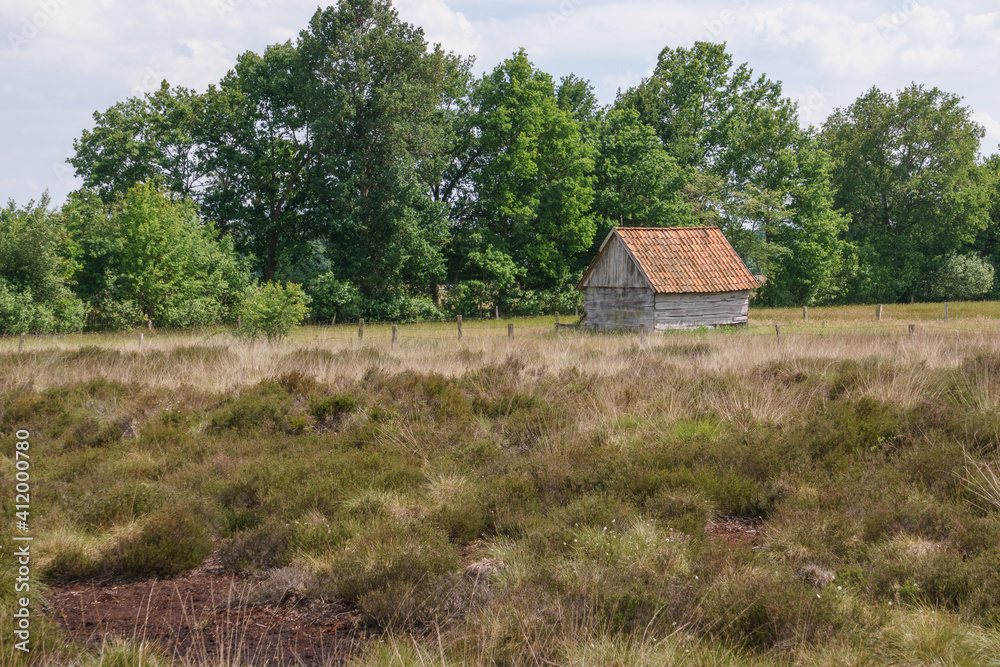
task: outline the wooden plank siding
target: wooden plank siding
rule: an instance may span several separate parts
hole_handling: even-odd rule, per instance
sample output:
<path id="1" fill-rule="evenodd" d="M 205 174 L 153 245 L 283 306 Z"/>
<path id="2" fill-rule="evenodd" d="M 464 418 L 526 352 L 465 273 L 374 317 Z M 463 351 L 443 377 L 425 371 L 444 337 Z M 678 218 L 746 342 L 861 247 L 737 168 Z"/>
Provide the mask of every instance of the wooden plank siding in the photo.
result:
<path id="1" fill-rule="evenodd" d="M 655 317 L 655 330 L 665 330 L 675 328 L 685 328 L 701 326 L 744 325 L 748 324 L 749 298 L 749 291 L 713 294 L 656 294 L 654 299 Z"/>
<path id="2" fill-rule="evenodd" d="M 598 288 L 642 288 L 651 291 L 651 285 L 621 239 L 616 235 L 611 237 L 594 265 L 587 281 L 587 287 Z"/>
<path id="3" fill-rule="evenodd" d="M 586 291 L 586 326 L 602 329 L 636 328 L 645 323 L 648 329 L 652 332 L 654 324 L 654 294 L 650 288 L 637 288 L 589 287 Z"/>

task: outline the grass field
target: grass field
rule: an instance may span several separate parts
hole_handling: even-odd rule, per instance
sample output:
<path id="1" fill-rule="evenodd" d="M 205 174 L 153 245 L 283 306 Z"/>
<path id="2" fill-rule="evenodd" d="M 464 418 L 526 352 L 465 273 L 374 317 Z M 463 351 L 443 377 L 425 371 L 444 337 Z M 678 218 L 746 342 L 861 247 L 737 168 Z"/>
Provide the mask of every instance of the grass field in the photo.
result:
<path id="1" fill-rule="evenodd" d="M 16 565 L 7 546 L 14 542 L 14 431 L 31 431 L 33 662 L 37 664 L 243 664 L 264 659 L 237 639 L 223 657 L 181 652 L 136 634 L 95 643 L 70 642 L 43 601 L 73 581 L 105 586 L 182 575 L 213 555 L 243 582 L 241 605 L 292 611 L 321 603 L 340 604 L 352 615 L 357 648 L 337 659 L 356 665 L 1000 665 L 1000 304 L 954 303 L 946 321 L 942 304 L 887 306 L 877 323 L 874 306 L 799 310 L 752 310 L 748 329 L 603 336 L 553 327 L 554 319 L 516 320 L 512 342 L 505 321 L 465 321 L 459 342 L 455 322 L 401 326 L 395 347 L 389 326 L 367 326 L 360 342 L 356 326 L 304 327 L 283 343 L 241 343 L 224 331 L 147 333 L 139 351 L 139 334 L 63 336 L 0 341 L 0 495 L 0 626 L 12 627 Z M 6 629 L 0 637 L 0 664 L 24 663 Z"/>

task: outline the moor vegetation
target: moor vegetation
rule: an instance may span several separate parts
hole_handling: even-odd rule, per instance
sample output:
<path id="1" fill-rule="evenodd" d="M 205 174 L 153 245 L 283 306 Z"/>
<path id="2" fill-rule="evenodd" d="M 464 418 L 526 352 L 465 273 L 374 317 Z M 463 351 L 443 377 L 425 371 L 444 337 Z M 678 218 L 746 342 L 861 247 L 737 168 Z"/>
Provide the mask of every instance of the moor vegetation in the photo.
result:
<path id="1" fill-rule="evenodd" d="M 900 327 L 829 334 L 815 321 L 782 341 L 750 332 L 688 333 L 648 338 L 522 331 L 514 342 L 476 328 L 460 343 L 446 337 L 404 338 L 393 348 L 376 330 L 362 342 L 324 338 L 319 330 L 303 330 L 276 344 L 174 334 L 152 336 L 143 350 L 116 338 L 63 339 L 0 354 L 3 514 L 11 516 L 12 433 L 25 428 L 32 434 L 36 592 L 67 582 L 168 578 L 196 567 L 213 551 L 228 571 L 247 575 L 246 605 L 291 606 L 334 600 L 355 611 L 362 648 L 352 664 L 445 665 L 741 665 L 988 664 L 1000 654 L 1000 494 L 1000 333 L 922 329 L 911 340 Z M 54 619 L 34 626 L 37 664 L 170 664 L 176 657 L 134 637 L 91 648 L 63 641 Z M 2 624 L 9 628 L 14 567 L 5 549 L 0 574 Z M 5 633 L 2 663 L 15 660 Z"/>

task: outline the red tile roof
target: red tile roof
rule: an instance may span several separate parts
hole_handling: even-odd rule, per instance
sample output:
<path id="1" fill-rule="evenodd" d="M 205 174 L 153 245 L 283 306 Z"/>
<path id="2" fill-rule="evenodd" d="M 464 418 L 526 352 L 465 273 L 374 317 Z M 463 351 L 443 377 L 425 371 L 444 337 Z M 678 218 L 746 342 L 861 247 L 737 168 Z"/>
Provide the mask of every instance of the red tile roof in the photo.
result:
<path id="1" fill-rule="evenodd" d="M 718 227 L 676 227 L 672 228 L 617 228 L 611 231 L 620 237 L 657 293 L 711 293 L 752 290 L 760 286 Z"/>

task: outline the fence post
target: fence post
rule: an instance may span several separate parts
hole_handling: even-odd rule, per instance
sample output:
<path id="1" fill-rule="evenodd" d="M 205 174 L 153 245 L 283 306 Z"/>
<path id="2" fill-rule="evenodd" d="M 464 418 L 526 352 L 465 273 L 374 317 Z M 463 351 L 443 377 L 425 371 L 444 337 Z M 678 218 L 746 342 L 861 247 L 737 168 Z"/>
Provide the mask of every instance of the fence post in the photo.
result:
<path id="1" fill-rule="evenodd" d="M 642 343 L 646 343 L 647 331 L 647 323 L 640 323 L 640 339 Z"/>
<path id="2" fill-rule="evenodd" d="M 777 324 L 775 326 L 777 338 L 777 342 L 780 344 L 782 342 L 781 331 L 781 326 Z"/>
<path id="3" fill-rule="evenodd" d="M 25 334 L 21 333 L 19 337 L 19 343 L 18 352 L 22 352 L 23 350 L 25 338 Z"/>
<path id="4" fill-rule="evenodd" d="M 242 319 L 241 315 L 239 316 L 238 317 L 237 322 L 238 330 L 241 331 L 242 329 Z"/>
<path id="5" fill-rule="evenodd" d="M 808 313 L 808 308 L 807 306 L 803 306 L 803 320 L 807 322 L 809 318 Z"/>
<path id="6" fill-rule="evenodd" d="M 882 321 L 883 310 L 883 306 L 884 305 L 880 304 L 877 306 L 876 313 L 876 318 L 878 322 Z"/>
<path id="7" fill-rule="evenodd" d="M 153 330 L 153 324 L 151 319 L 149 319 L 148 322 L 148 330 L 151 331 Z"/>
<path id="8" fill-rule="evenodd" d="M 331 326 L 335 326 L 336 322 L 336 314 L 334 314 L 331 321 Z"/>
<path id="9" fill-rule="evenodd" d="M 463 335 L 462 328 L 462 316 L 458 314 L 457 318 L 457 322 L 458 340 L 462 340 Z"/>
<path id="10" fill-rule="evenodd" d="M 557 329 L 559 325 L 559 315 L 557 311 L 555 314 L 555 323 Z"/>
<path id="11" fill-rule="evenodd" d="M 514 339 L 514 324 L 510 323 L 512 324 L 508 324 L 508 339 L 511 341 L 515 340 Z"/>
<path id="12" fill-rule="evenodd" d="M 359 325 L 358 338 L 359 340 L 363 340 L 364 330 L 364 318 L 360 318 L 359 321 Z"/>
<path id="13" fill-rule="evenodd" d="M 945 301 L 944 308 L 944 319 L 947 320 L 949 319 L 949 303 Z"/>
<path id="14" fill-rule="evenodd" d="M 392 335 L 391 344 L 393 348 L 395 347 L 397 342 L 398 328 L 396 324 L 392 324 Z"/>
<path id="15" fill-rule="evenodd" d="M 909 333 L 909 337 L 911 341 L 914 339 L 915 333 L 915 326 L 914 324 L 910 324 L 908 328 Z"/>
<path id="16" fill-rule="evenodd" d="M 139 337 L 139 348 L 138 348 L 140 352 L 142 351 L 144 339 L 144 334 L 140 332 Z"/>
<path id="17" fill-rule="evenodd" d="M 495 319 L 500 320 L 499 307 L 497 304 L 495 307 Z"/>

